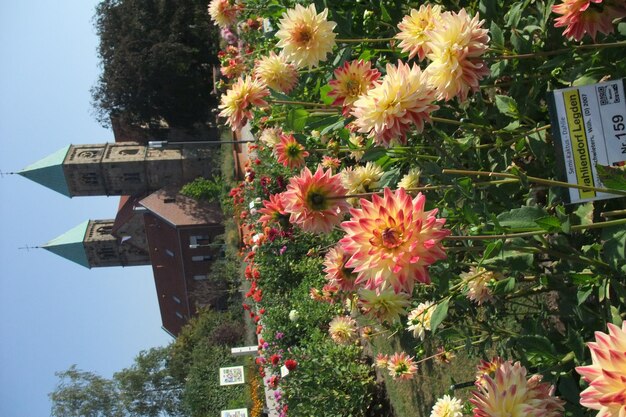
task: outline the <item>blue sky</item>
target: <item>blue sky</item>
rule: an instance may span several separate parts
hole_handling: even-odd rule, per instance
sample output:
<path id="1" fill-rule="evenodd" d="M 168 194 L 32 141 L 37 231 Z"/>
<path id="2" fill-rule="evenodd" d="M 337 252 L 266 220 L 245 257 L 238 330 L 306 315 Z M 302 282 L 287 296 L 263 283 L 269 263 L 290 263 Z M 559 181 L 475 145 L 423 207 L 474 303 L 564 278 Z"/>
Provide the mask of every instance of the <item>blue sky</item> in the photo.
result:
<path id="1" fill-rule="evenodd" d="M 146 267 L 86 269 L 41 249 L 26 251 L 18 247 L 41 245 L 88 219 L 114 218 L 118 197 L 68 198 L 14 174 L 0 179 L 0 211 L 2 230 L 0 239 L 0 416 L 27 417 L 50 415 L 50 405 L 47 394 L 54 389 L 56 379 L 54 372 L 66 369 L 73 364 L 109 377 L 116 371 L 131 364 L 134 357 L 140 350 L 169 343 L 172 339 L 162 330 L 151 269 Z M 39 0 L 27 2 L 0 0 L 0 104 L 0 170 L 4 172 L 17 171 L 71 143 L 101 143 L 113 140 L 112 132 L 100 127 L 92 115 L 89 90 L 99 74 L 96 52 L 97 40 L 92 23 L 96 0 Z"/>

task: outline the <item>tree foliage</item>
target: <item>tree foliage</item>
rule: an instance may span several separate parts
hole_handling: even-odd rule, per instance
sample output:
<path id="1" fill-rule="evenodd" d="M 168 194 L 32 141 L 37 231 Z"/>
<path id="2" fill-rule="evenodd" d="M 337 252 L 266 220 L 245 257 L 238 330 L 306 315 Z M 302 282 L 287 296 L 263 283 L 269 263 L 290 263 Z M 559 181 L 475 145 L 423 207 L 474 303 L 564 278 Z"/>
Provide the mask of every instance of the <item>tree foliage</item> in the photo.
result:
<path id="1" fill-rule="evenodd" d="M 210 91 L 212 76 L 212 65 L 216 60 L 218 35 L 207 17 L 207 2 L 202 0 L 191 0 L 182 2 L 171 0 L 104 0 L 96 7 L 95 24 L 100 40 L 98 51 L 101 61 L 102 73 L 92 92 L 97 117 L 103 125 L 108 125 L 111 116 L 124 118 L 129 123 L 154 125 L 165 121 L 171 126 L 185 127 L 207 119 L 209 107 L 215 103 Z"/>

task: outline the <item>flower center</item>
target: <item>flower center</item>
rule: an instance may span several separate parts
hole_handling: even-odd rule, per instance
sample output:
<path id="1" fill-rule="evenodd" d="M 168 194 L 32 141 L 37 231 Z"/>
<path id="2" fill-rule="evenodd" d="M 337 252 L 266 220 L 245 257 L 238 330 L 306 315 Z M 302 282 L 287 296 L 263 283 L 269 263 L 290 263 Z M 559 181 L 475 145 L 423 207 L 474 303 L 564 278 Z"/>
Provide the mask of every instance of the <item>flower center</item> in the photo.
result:
<path id="1" fill-rule="evenodd" d="M 319 192 L 315 191 L 310 191 L 307 196 L 307 200 L 308 206 L 312 209 L 318 211 L 327 209 L 327 200 L 325 195 Z"/>
<path id="2" fill-rule="evenodd" d="M 359 82 L 353 79 L 351 79 L 347 81 L 346 86 L 347 92 L 348 90 L 348 95 L 353 97 L 358 96 L 360 95 L 361 91 L 361 86 Z"/>
<path id="3" fill-rule="evenodd" d="M 401 234 L 397 230 L 393 228 L 385 228 L 381 234 L 381 240 L 383 245 L 388 248 L 394 248 L 402 244 Z"/>
<path id="4" fill-rule="evenodd" d="M 295 43 L 306 46 L 312 38 L 313 34 L 310 27 L 305 25 L 301 25 L 296 28 L 297 29 L 293 32 L 292 39 Z"/>
<path id="5" fill-rule="evenodd" d="M 289 157 L 292 158 L 296 158 L 300 156 L 301 150 L 299 146 L 299 145 L 294 143 L 287 146 L 286 152 Z"/>

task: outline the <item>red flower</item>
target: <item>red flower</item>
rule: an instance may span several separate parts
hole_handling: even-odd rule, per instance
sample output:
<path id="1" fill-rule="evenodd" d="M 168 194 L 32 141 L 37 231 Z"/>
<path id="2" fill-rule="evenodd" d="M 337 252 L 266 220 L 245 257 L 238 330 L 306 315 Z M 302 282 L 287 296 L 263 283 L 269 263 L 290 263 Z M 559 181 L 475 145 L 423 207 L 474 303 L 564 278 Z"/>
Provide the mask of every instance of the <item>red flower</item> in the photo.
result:
<path id="1" fill-rule="evenodd" d="M 289 359 L 285 361 L 285 365 L 288 370 L 291 371 L 295 369 L 296 369 L 297 365 L 297 361 L 296 361 L 292 359 Z"/>
<path id="2" fill-rule="evenodd" d="M 276 354 L 272 354 L 270 358 L 270 361 L 273 366 L 277 366 L 279 363 L 281 359 L 280 355 Z"/>

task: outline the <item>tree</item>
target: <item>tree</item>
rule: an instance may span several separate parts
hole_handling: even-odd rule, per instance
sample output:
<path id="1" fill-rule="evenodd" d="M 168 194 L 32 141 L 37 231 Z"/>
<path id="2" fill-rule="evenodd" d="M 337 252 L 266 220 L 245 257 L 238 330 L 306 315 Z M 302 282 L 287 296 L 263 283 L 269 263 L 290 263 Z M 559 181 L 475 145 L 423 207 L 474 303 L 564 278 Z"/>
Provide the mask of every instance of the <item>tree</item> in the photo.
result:
<path id="1" fill-rule="evenodd" d="M 131 124 L 156 126 L 164 121 L 170 126 L 185 127 L 207 120 L 210 108 L 216 106 L 216 98 L 210 95 L 212 76 L 212 65 L 217 63 L 218 34 L 207 16 L 207 0 L 189 0 L 182 2 L 174 0 L 104 0 L 96 7 L 95 24 L 100 40 L 98 52 L 101 60 L 102 73 L 92 93 L 97 118 L 106 127 L 110 122 L 110 117 L 118 117 Z"/>
<path id="2" fill-rule="evenodd" d="M 80 371 L 74 364 L 67 370 L 56 374 L 60 379 L 55 390 L 49 395 L 52 402 L 51 414 L 55 417 L 158 417 L 162 416 L 179 417 L 185 415 L 180 402 L 183 385 L 171 376 L 168 369 L 170 346 L 140 352 L 132 366 L 115 373 L 112 379 L 106 379 L 92 372 Z"/>
<path id="3" fill-rule="evenodd" d="M 72 365 L 68 370 L 56 373 L 60 380 L 54 392 L 49 395 L 52 402 L 51 415 L 55 417 L 122 417 L 126 414 L 122 411 L 119 394 L 113 381 L 101 377 L 91 372 L 84 372 Z"/>

